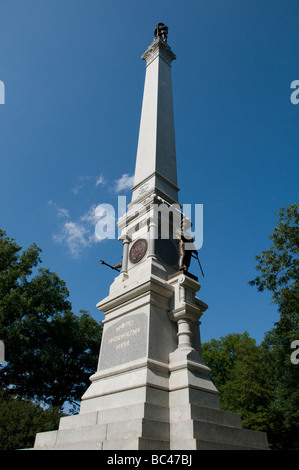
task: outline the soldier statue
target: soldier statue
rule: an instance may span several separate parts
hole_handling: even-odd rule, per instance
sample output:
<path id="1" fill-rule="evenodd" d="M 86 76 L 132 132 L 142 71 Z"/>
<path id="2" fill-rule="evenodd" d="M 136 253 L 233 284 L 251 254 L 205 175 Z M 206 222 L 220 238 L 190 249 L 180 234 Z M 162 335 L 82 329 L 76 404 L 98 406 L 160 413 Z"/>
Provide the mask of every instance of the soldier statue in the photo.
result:
<path id="1" fill-rule="evenodd" d="M 167 43 L 168 27 L 163 23 L 158 23 L 155 29 L 154 34 L 155 38 L 160 38 L 165 42 Z"/>
<path id="2" fill-rule="evenodd" d="M 188 271 L 190 265 L 192 254 L 195 254 L 195 257 L 199 256 L 198 255 L 197 250 L 195 250 L 195 248 L 193 244 L 194 242 L 194 238 L 189 235 L 184 229 L 184 220 L 182 220 L 181 223 L 181 235 L 179 241 L 179 270 L 186 271 Z M 193 248 L 194 249 L 186 249 L 186 244 L 192 244 Z"/>

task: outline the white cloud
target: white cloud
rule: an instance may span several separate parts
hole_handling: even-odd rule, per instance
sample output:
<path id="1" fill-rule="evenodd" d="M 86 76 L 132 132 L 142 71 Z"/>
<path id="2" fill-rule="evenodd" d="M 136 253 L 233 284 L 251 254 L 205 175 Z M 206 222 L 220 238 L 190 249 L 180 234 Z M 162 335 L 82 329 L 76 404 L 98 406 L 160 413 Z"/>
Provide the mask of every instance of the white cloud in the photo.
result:
<path id="1" fill-rule="evenodd" d="M 73 222 L 66 222 L 63 226 L 61 233 L 58 235 L 54 235 L 54 241 L 58 243 L 65 243 L 73 257 L 76 258 L 79 256 L 83 248 L 90 246 L 91 242 L 89 231 L 81 224 Z"/>
<path id="2" fill-rule="evenodd" d="M 130 189 L 134 184 L 134 175 L 132 176 L 127 175 L 129 174 L 123 174 L 119 179 L 114 182 L 116 183 L 115 188 L 116 192 L 121 192 L 119 191 Z"/>
<path id="3" fill-rule="evenodd" d="M 95 182 L 96 186 L 97 186 L 101 184 L 104 184 L 105 182 L 105 180 L 103 176 L 101 174 L 100 176 L 96 177 L 96 184 Z"/>
<path id="4" fill-rule="evenodd" d="M 73 189 L 71 190 L 73 194 L 77 195 L 79 191 L 80 188 L 78 187 L 73 187 L 75 188 L 71 188 Z"/>
<path id="5" fill-rule="evenodd" d="M 54 242 L 66 245 L 70 253 L 74 258 L 78 258 L 84 249 L 91 247 L 96 243 L 108 238 L 113 239 L 115 238 L 115 226 L 116 222 L 115 217 L 115 212 L 112 205 L 106 204 L 101 204 L 97 205 L 93 204 L 89 209 L 77 222 L 69 221 L 66 222 L 62 225 L 60 233 L 53 236 Z"/>
<path id="6" fill-rule="evenodd" d="M 69 215 L 69 211 L 66 209 L 62 208 L 58 208 L 58 211 L 57 216 L 60 217 L 67 217 L 68 219 Z"/>
<path id="7" fill-rule="evenodd" d="M 111 204 L 94 204 L 89 207 L 88 211 L 73 221 L 68 210 L 60 207 L 55 203 L 50 200 L 48 204 L 56 208 L 57 215 L 61 220 L 59 232 L 53 236 L 55 242 L 65 245 L 74 258 L 78 258 L 84 249 L 89 248 L 98 243 L 106 239 L 114 239 L 116 234 L 116 216 L 114 208 Z M 103 175 L 101 174 L 97 176 L 80 176 L 77 180 L 77 185 L 71 189 L 73 193 L 77 194 L 84 189 L 87 185 L 95 187 L 107 184 Z M 126 190 L 132 187 L 134 183 L 134 177 L 124 173 L 115 183 L 114 189 L 117 193 L 121 191 Z"/>
<path id="8" fill-rule="evenodd" d="M 80 176 L 77 183 L 72 189 L 71 191 L 76 195 L 83 190 L 86 185 L 95 185 L 96 187 L 100 185 L 104 185 L 105 183 L 105 179 L 103 175 L 95 176 L 86 175 L 84 176 Z"/>
<path id="9" fill-rule="evenodd" d="M 69 218 L 69 211 L 66 209 L 60 207 L 55 203 L 51 200 L 49 200 L 48 203 L 48 205 L 54 206 L 57 211 L 57 216 L 60 217 L 65 217 Z"/>
<path id="10" fill-rule="evenodd" d="M 82 216 L 80 218 L 81 221 L 91 224 L 95 224 L 96 223 L 98 218 L 96 215 L 96 204 L 93 204 L 87 212 Z"/>
<path id="11" fill-rule="evenodd" d="M 116 227 L 115 211 L 112 205 L 108 204 L 101 204 L 95 205 L 95 204 L 90 207 L 89 211 L 80 218 L 81 221 L 92 226 L 93 232 L 94 242 L 98 242 L 108 238 L 112 239 L 115 238 L 115 225 Z"/>
<path id="12" fill-rule="evenodd" d="M 80 176 L 76 185 L 72 188 L 72 192 L 76 195 L 79 193 L 90 179 L 92 177 L 88 176 Z"/>

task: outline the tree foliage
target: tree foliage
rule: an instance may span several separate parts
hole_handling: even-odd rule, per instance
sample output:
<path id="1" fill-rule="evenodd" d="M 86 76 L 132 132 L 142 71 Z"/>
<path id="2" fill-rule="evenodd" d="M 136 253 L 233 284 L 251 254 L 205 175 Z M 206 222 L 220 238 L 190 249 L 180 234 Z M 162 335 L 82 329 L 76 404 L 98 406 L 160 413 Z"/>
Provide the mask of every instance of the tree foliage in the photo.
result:
<path id="1" fill-rule="evenodd" d="M 299 204 L 293 204 L 278 211 L 278 221 L 270 237 L 271 247 L 256 258 L 259 275 L 249 283 L 261 292 L 267 290 L 271 292 L 273 302 L 277 305 L 280 316 L 278 321 L 271 330 L 265 333 L 263 342 L 258 347 L 248 334 L 230 334 L 217 340 L 213 339 L 208 343 L 203 344 L 203 356 L 211 371 L 212 379 L 219 391 L 222 409 L 240 413 L 244 427 L 267 432 L 269 442 L 272 449 L 299 450 L 299 364 L 291 363 L 292 342 L 299 339 L 299 225 Z"/>
<path id="2" fill-rule="evenodd" d="M 86 311 L 77 316 L 71 311 L 71 305 L 68 299 L 69 293 L 65 283 L 54 273 L 44 268 L 36 269 L 40 261 L 40 249 L 34 244 L 22 252 L 20 247 L 2 231 L 0 231 L 0 338 L 5 344 L 5 354 L 7 362 L 0 369 L 0 385 L 2 389 L 10 390 L 15 396 L 42 402 L 55 407 L 62 407 L 64 403 L 79 400 L 88 385 L 89 377 L 96 369 L 102 331 L 101 327 Z"/>
<path id="3" fill-rule="evenodd" d="M 255 257 L 258 263 L 256 267 L 260 274 L 249 283 L 256 286 L 260 292 L 266 289 L 272 293 L 273 302 L 277 304 L 280 317 L 272 330 L 266 332 L 262 346 L 264 350 L 266 371 L 267 370 L 269 386 L 273 388 L 273 398 L 270 407 L 276 418 L 276 424 L 273 434 L 273 438 L 276 448 L 299 449 L 299 413 L 298 409 L 299 397 L 299 364 L 293 364 L 290 359 L 292 351 L 291 345 L 294 340 L 299 340 L 299 204 L 293 204 L 288 207 L 281 208 L 278 214 L 278 222 L 269 238 L 273 244 L 269 250 L 263 251 L 261 255 Z"/>
<path id="4" fill-rule="evenodd" d="M 36 435 L 39 432 L 51 431 L 57 429 L 61 415 L 58 409 L 52 407 L 45 409 L 29 401 L 24 400 L 12 397 L 11 395 L 0 390 L 0 450 L 5 450 L 28 449 L 33 447 Z"/>
<path id="5" fill-rule="evenodd" d="M 282 313 L 298 312 L 299 269 L 299 204 L 293 204 L 288 207 L 281 208 L 277 214 L 279 218 L 277 224 L 269 238 L 272 242 L 271 248 L 262 252 L 262 254 L 256 256 L 257 265 L 256 268 L 260 274 L 254 280 L 250 281 L 250 285 L 256 285 L 259 291 L 268 290 L 272 293 L 273 301 L 278 304 L 279 311 Z"/>
<path id="6" fill-rule="evenodd" d="M 237 413 L 241 416 L 244 427 L 262 431 L 266 431 L 268 424 L 271 419 L 269 415 L 268 407 L 271 394 L 268 389 L 261 359 L 261 351 L 254 339 L 250 338 L 247 332 L 240 334 L 230 334 L 217 340 L 213 339 L 209 342 L 203 344 L 202 349 L 205 362 L 211 370 L 211 378 L 219 392 L 221 408 L 224 410 Z"/>

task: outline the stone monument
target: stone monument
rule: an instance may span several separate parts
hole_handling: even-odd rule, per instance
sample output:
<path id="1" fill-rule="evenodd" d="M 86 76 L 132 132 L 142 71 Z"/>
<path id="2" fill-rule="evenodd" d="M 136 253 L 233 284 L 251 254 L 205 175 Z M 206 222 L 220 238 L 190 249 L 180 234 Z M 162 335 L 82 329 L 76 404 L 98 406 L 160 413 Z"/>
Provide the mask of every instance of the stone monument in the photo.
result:
<path id="1" fill-rule="evenodd" d="M 243 429 L 239 415 L 220 411 L 218 392 L 209 377 L 210 370 L 202 361 L 199 321 L 208 306 L 195 295 L 200 289 L 198 278 L 188 272 L 190 257 L 187 265 L 183 262 L 182 237 L 175 236 L 184 217 L 178 199 L 175 141 L 171 73 L 171 62 L 177 58 L 167 43 L 168 28 L 160 22 L 155 29 L 154 39 L 141 58 L 147 63 L 132 199 L 126 214 L 118 221 L 123 249 L 121 268 L 110 288 L 109 295 L 96 306 L 105 314 L 103 335 L 97 371 L 90 379 L 91 383 L 81 399 L 80 414 L 61 418 L 58 430 L 37 434 L 34 449 L 162 450 L 221 449 L 267 449 L 266 434 Z"/>

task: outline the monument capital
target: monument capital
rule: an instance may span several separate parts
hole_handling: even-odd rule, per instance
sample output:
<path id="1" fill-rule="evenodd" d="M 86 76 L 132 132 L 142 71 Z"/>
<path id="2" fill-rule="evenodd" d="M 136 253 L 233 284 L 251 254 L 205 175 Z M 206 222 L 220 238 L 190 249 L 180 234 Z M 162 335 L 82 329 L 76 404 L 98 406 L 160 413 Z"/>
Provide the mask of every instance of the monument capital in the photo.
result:
<path id="1" fill-rule="evenodd" d="M 169 65 L 171 65 L 172 60 L 176 60 L 176 56 L 173 52 L 168 44 L 159 37 L 156 37 L 154 40 L 141 57 L 142 59 L 146 61 L 147 66 L 151 64 L 158 56 L 163 60 Z"/>

